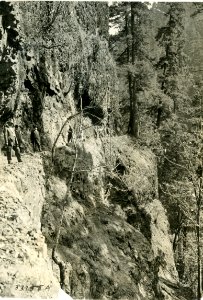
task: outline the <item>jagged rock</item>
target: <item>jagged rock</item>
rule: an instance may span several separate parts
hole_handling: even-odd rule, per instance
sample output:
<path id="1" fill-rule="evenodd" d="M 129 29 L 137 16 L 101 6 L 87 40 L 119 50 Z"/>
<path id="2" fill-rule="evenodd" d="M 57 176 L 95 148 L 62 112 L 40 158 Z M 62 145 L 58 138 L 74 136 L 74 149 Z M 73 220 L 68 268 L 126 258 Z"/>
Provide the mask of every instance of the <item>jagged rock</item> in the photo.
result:
<path id="1" fill-rule="evenodd" d="M 41 227 L 40 219 L 42 207 L 44 199 L 45 187 L 43 167 L 42 162 L 39 158 L 33 158 L 31 162 L 29 157 L 23 156 L 23 163 L 19 164 L 17 162 L 10 166 L 7 166 L 6 158 L 1 156 L 0 161 L 1 168 L 0 173 L 0 197 L 1 207 L 0 211 L 1 235 L 1 253 L 0 257 L 1 263 L 0 271 L 1 291 L 1 296 L 8 297 L 51 297 L 57 294 L 59 286 L 52 273 L 50 260 L 47 255 L 47 248 L 40 229 Z"/>
<path id="2" fill-rule="evenodd" d="M 178 286 L 178 277 L 174 262 L 172 247 L 169 234 L 168 221 L 163 207 L 157 199 L 157 174 L 155 157 L 147 150 L 133 149 L 132 141 L 126 136 L 111 138 L 111 152 L 110 145 L 103 140 L 91 138 L 85 140 L 83 148 L 78 143 L 79 163 L 76 170 L 76 174 L 82 173 L 83 177 L 79 176 L 73 185 L 73 199 L 65 206 L 59 242 L 57 250 L 62 260 L 72 265 L 66 280 L 71 284 L 67 286 L 67 291 L 77 299 L 82 297 L 108 299 L 116 298 L 121 299 L 156 299 L 160 296 L 164 299 L 174 299 L 175 292 L 166 293 L 167 287 L 163 287 L 161 280 L 163 279 L 172 285 Z M 42 227 L 48 243 L 48 247 L 54 243 L 57 225 L 62 214 L 61 202 L 54 199 L 54 194 L 49 193 L 44 208 L 42 223 Z M 69 177 L 67 170 L 71 168 L 73 163 L 70 155 L 63 149 L 56 149 L 56 155 L 60 153 L 60 158 L 57 162 L 60 166 L 60 174 Z M 120 174 L 114 169 L 118 155 L 126 167 L 127 172 Z M 85 178 L 83 173 L 84 165 L 79 161 L 92 163 Z"/>
<path id="3" fill-rule="evenodd" d="M 6 165 L 6 157 L 0 156 L 0 221 L 1 225 L 0 274 L 0 296 L 27 297 L 56 297 L 59 291 L 65 297 L 59 286 L 76 298 L 153 300 L 158 299 L 178 300 L 191 299 L 191 295 L 187 294 L 188 288 L 184 294 L 179 284 L 175 267 L 166 214 L 158 198 L 157 172 L 156 159 L 148 149 L 138 149 L 133 141 L 127 136 L 113 137 L 108 131 L 105 125 L 105 117 L 101 124 L 93 127 L 92 122 L 87 116 L 76 115 L 64 128 L 55 145 L 53 162 L 49 153 L 23 155 L 23 164 Z M 49 55 L 42 62 L 33 50 L 25 52 L 24 63 L 19 66 L 21 58 L 16 56 L 16 60 L 10 59 L 13 49 L 9 49 L 9 57 L 3 55 L 4 62 L 9 69 L 10 86 L 16 91 L 7 90 L 12 99 L 6 98 L 1 93 L 0 113 L 1 121 L 6 121 L 14 111 L 16 123 L 23 124 L 23 133 L 29 149 L 29 138 L 31 126 L 35 123 L 40 129 L 43 146 L 50 150 L 67 118 L 75 114 L 77 110 L 72 90 L 69 94 L 70 79 L 57 70 L 57 61 L 53 61 Z M 6 48 L 8 33 L 0 21 L 1 39 L 1 49 Z M 67 144 L 67 133 L 69 124 L 73 128 L 74 142 Z M 55 253 L 58 263 L 51 261 L 59 227 L 60 231 L 59 238 Z M 120 173 L 116 167 L 118 160 L 123 164 L 125 171 Z M 86 28 L 91 24 L 91 31 L 95 32 L 90 19 L 84 18 Z M 0 131 L 0 146 L 3 147 L 2 125 Z M 85 16 L 86 3 L 81 3 L 81 10 Z M 42 97 L 41 87 L 46 91 Z M 20 78 L 24 83 L 19 86 Z M 101 27 L 100 34 L 105 31 Z M 22 74 L 17 73 L 21 68 Z M 178 293 L 179 287 L 182 294 Z"/>

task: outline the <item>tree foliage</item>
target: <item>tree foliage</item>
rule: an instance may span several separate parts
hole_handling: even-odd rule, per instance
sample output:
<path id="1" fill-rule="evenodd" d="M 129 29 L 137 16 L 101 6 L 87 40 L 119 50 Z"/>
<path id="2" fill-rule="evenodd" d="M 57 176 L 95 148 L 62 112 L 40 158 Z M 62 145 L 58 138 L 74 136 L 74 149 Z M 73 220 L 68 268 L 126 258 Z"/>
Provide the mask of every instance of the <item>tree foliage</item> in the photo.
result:
<path id="1" fill-rule="evenodd" d="M 185 38 L 186 6 L 182 3 L 167 3 L 163 5 L 156 4 L 150 9 L 143 3 L 114 3 L 110 9 L 111 26 L 118 30 L 110 39 L 110 48 L 117 62 L 119 72 L 120 88 L 123 92 L 120 101 L 120 108 L 123 113 L 125 125 L 130 120 L 130 124 L 139 119 L 135 129 L 129 128 L 129 133 L 133 133 L 139 143 L 146 145 L 156 152 L 159 163 L 159 186 L 160 198 L 167 210 L 169 218 L 177 267 L 181 280 L 191 285 L 193 289 L 197 289 L 196 282 L 200 282 L 199 273 L 201 273 L 199 260 L 201 249 L 201 244 L 198 240 L 200 233 L 202 201 L 201 202 L 202 188 L 201 182 L 202 174 L 202 120 L 201 87 L 197 85 L 188 67 L 188 58 L 185 54 Z M 157 11 L 162 15 L 160 23 L 156 19 Z M 157 49 L 157 55 L 149 46 L 153 44 Z M 190 239 L 193 246 L 188 246 Z M 200 295 L 200 286 L 197 294 Z"/>
<path id="2" fill-rule="evenodd" d="M 159 43 L 159 45 L 163 48 L 163 52 L 157 64 L 157 68 L 160 70 L 159 74 L 159 78 L 160 86 L 163 91 L 166 95 L 170 96 L 173 101 L 174 105 L 173 110 L 174 114 L 179 108 L 179 112 L 183 107 L 184 101 L 186 97 L 185 84 L 188 74 L 186 66 L 186 56 L 184 53 L 185 40 L 184 33 L 184 21 L 185 11 L 183 3 L 168 3 L 169 8 L 167 14 L 168 20 L 167 24 L 159 29 L 156 38 Z"/>
<path id="3" fill-rule="evenodd" d="M 150 13 L 146 4 L 141 2 L 135 3 L 116 3 L 110 7 L 111 26 L 118 28 L 118 32 L 110 38 L 110 48 L 112 51 L 120 69 L 121 77 L 126 90 L 128 90 L 128 95 L 126 94 L 125 98 L 121 99 L 121 109 L 128 113 L 128 132 L 137 138 L 143 136 L 139 133 L 144 130 L 144 127 L 140 126 L 144 115 L 148 109 L 156 104 L 156 101 L 154 95 L 158 93 L 158 86 L 156 80 L 156 75 L 154 76 L 153 58 L 150 51 L 150 36 L 149 32 L 150 22 Z"/>

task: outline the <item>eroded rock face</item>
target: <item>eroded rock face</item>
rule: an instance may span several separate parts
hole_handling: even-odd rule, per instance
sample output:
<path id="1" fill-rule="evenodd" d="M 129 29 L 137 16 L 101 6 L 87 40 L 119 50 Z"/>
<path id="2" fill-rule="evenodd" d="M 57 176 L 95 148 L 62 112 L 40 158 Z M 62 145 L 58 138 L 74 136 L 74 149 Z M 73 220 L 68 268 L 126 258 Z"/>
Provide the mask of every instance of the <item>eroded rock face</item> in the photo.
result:
<path id="1" fill-rule="evenodd" d="M 156 164 L 153 156 L 149 151 L 130 148 L 132 144 L 130 139 L 124 136 L 112 138 L 111 161 L 114 168 L 107 168 L 109 160 L 108 151 L 104 151 L 104 140 L 91 138 L 86 138 L 82 147 L 81 142 L 77 144 L 78 157 L 80 161 L 76 170 L 73 188 L 73 196 L 68 204 L 64 206 L 64 214 L 57 251 L 57 255 L 63 264 L 63 289 L 75 298 L 124 299 L 185 299 L 178 296 L 175 289 L 178 285 L 172 250 L 168 232 L 168 224 L 164 209 L 159 201 L 155 199 L 157 195 L 155 182 L 156 174 Z M 59 267 L 54 263 L 50 263 L 51 253 L 60 223 L 64 201 L 67 194 L 68 172 L 68 166 L 71 168 L 75 147 L 70 142 L 68 151 L 64 147 L 57 149 L 54 155 L 61 158 L 55 161 L 55 166 L 51 161 L 50 154 L 43 153 L 42 160 L 38 154 L 23 156 L 23 163 L 7 166 L 5 157 L 1 157 L 0 186 L 1 216 L 1 262 L 0 272 L 1 280 L 1 296 L 30 297 L 55 297 L 59 290 L 59 283 L 61 279 Z M 125 172 L 120 175 L 120 169 L 115 169 L 119 158 L 125 168 Z M 44 237 L 48 246 L 48 256 Z M 73 151 L 72 156 L 69 149 Z"/>
<path id="2" fill-rule="evenodd" d="M 42 223 L 43 232 L 48 244 L 48 248 L 52 249 L 61 218 L 62 210 L 64 214 L 57 251 L 60 258 L 66 264 L 66 270 L 64 290 L 75 298 L 124 299 L 180 299 L 169 285 L 178 286 L 178 277 L 174 262 L 172 247 L 169 235 L 168 221 L 163 207 L 157 198 L 156 169 L 156 162 L 154 156 L 147 150 L 133 149 L 132 141 L 126 136 L 111 138 L 111 152 L 107 140 L 96 138 L 86 138 L 83 145 L 77 143 L 78 164 L 75 170 L 75 178 L 72 186 L 73 196 L 69 202 L 64 205 L 64 199 L 66 199 L 67 185 L 74 159 L 74 145 L 70 144 L 68 148 L 56 148 L 53 172 L 48 179 L 46 201 L 43 212 Z M 56 273 L 60 281 L 59 270 L 55 268 Z M 119 161 L 123 168 L 117 168 Z M 88 172 L 84 172 L 88 166 Z"/>
<path id="3" fill-rule="evenodd" d="M 18 51 L 20 47 L 19 41 L 18 26 L 18 20 L 17 16 L 18 6 L 17 4 L 14 9 L 13 5 L 8 2 L 2 2 L 0 8 L 0 63 L 0 72 L 1 76 L 0 81 L 0 111 L 1 121 L 7 118 L 13 116 L 13 111 L 18 99 L 20 87 L 19 64 L 19 55 Z"/>
<path id="4" fill-rule="evenodd" d="M 0 183 L 0 200 L 1 204 L 0 213 L 1 242 L 0 257 L 0 295 L 6 297 L 52 297 L 57 295 L 59 289 L 59 285 L 53 275 L 50 261 L 47 254 L 47 247 L 45 243 L 44 237 L 41 232 L 41 226 L 40 217 L 45 194 L 44 173 L 41 159 L 37 157 L 30 159 L 24 156 L 23 163 L 19 163 L 15 162 L 11 165 L 7 166 L 6 158 L 1 156 Z"/>

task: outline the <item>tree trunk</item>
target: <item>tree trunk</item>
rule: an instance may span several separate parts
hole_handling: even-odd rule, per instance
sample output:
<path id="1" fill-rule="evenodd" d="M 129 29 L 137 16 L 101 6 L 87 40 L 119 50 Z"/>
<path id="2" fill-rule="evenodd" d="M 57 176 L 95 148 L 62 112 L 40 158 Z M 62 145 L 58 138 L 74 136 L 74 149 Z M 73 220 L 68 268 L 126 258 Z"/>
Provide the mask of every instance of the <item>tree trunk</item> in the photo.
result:
<path id="1" fill-rule="evenodd" d="M 136 86 L 135 78 L 133 78 L 132 81 L 133 81 L 132 86 L 132 119 L 131 130 L 131 134 L 136 138 L 138 138 L 139 134 L 139 121 L 138 108 L 138 104 L 136 90 Z"/>
<path id="2" fill-rule="evenodd" d="M 201 300 L 202 291 L 201 272 L 201 257 L 200 240 L 200 227 L 199 229 L 200 223 L 200 215 L 198 212 L 198 217 L 197 222 L 198 220 L 197 231 L 197 255 L 198 271 L 198 279 L 197 294 L 198 300 Z"/>
<path id="3" fill-rule="evenodd" d="M 133 118 L 132 114 L 133 110 L 132 103 L 132 76 L 130 71 L 128 71 L 128 77 L 127 75 L 128 81 L 129 98 L 130 102 L 130 115 L 128 127 L 128 131 L 129 133 L 131 132 L 132 124 L 132 118 Z M 126 8 L 125 17 L 125 32 L 126 36 L 127 50 L 127 63 L 130 64 L 130 41 L 129 36 L 130 32 L 129 27 L 129 17 L 127 9 Z"/>
<path id="4" fill-rule="evenodd" d="M 159 105 L 157 109 L 157 119 L 156 124 L 158 129 L 160 127 L 162 114 L 163 110 L 162 106 L 162 102 L 160 99 L 159 104 Z M 165 94 L 167 93 L 166 88 L 166 80 L 165 76 L 166 76 L 167 65 L 165 63 L 163 66 L 163 81 L 161 83 L 161 89 Z M 167 44 L 166 49 L 166 56 L 168 59 L 169 51 L 169 47 Z"/>
<path id="5" fill-rule="evenodd" d="M 138 138 L 139 134 L 139 121 L 138 104 L 138 100 L 136 88 L 136 81 L 131 72 L 128 76 L 130 80 L 129 82 L 130 98 L 130 112 L 129 129 L 129 133 L 133 135 L 134 137 Z M 131 2 L 131 34 L 132 38 L 131 53 L 131 60 L 133 66 L 135 63 L 136 43 L 135 23 L 135 8 L 136 4 L 135 2 Z"/>
<path id="6" fill-rule="evenodd" d="M 126 36 L 127 50 L 127 63 L 130 63 L 130 44 L 129 33 L 130 35 L 129 28 L 129 18 L 127 9 L 126 8 L 125 17 L 125 32 Z"/>
<path id="7" fill-rule="evenodd" d="M 202 289 L 201 266 L 201 253 L 200 236 L 200 229 L 201 223 L 200 219 L 201 207 L 201 200 L 202 194 L 201 196 L 202 182 L 202 177 L 200 178 L 199 191 L 199 196 L 197 200 L 197 224 L 196 228 L 197 236 L 197 253 L 198 275 L 197 295 L 197 299 L 200 300 L 201 300 L 202 294 Z"/>
<path id="8" fill-rule="evenodd" d="M 136 3 L 132 2 L 131 3 L 131 27 L 132 43 L 132 54 L 131 52 L 132 60 L 132 64 L 136 63 L 135 62 L 135 51 L 136 43 L 135 28 L 135 9 Z"/>
<path id="9" fill-rule="evenodd" d="M 132 77 L 130 72 L 128 72 L 128 84 L 129 92 L 130 108 L 130 115 L 128 129 L 128 133 L 131 133 L 132 129 L 133 112 L 132 94 Z"/>
<path id="10" fill-rule="evenodd" d="M 161 101 L 160 100 L 159 105 L 157 111 L 157 119 L 156 124 L 157 128 L 159 128 L 161 123 L 161 119 L 162 113 L 163 110 Z"/>
<path id="11" fill-rule="evenodd" d="M 183 226 L 183 215 L 179 207 L 178 209 L 178 225 L 175 232 L 173 243 L 173 250 L 175 253 L 177 246 L 177 245 L 179 241 L 180 234 Z"/>

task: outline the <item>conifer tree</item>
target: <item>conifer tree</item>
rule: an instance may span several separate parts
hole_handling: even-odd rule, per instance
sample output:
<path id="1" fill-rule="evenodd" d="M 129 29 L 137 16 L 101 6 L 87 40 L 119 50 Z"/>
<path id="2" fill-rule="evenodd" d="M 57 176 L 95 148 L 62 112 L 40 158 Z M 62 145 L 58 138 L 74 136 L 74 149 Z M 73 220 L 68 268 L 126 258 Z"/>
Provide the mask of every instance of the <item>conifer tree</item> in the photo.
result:
<path id="1" fill-rule="evenodd" d="M 161 90 L 168 96 L 173 100 L 173 112 L 177 113 L 178 109 L 180 112 L 180 107 L 183 108 L 182 101 L 184 97 L 184 85 L 185 77 L 186 57 L 183 51 L 185 43 L 184 36 L 184 17 L 185 11 L 183 3 L 168 3 L 169 8 L 167 14 L 168 20 L 167 24 L 159 29 L 156 38 L 163 50 L 163 53 L 160 58 L 157 64 L 157 67 L 159 71 L 159 81 Z M 160 108 L 158 112 L 157 119 L 157 126 L 160 126 L 162 110 L 161 107 L 162 106 L 160 102 Z"/>
<path id="2" fill-rule="evenodd" d="M 141 2 L 132 2 L 128 3 L 117 3 L 110 7 L 110 15 L 112 23 L 119 28 L 118 33 L 110 39 L 110 49 L 112 49 L 116 60 L 121 70 L 122 75 L 124 74 L 127 81 L 129 104 L 129 110 L 128 133 L 137 138 L 138 138 L 140 129 L 139 127 L 140 117 L 142 113 L 139 107 L 139 100 L 140 96 L 149 85 L 153 77 L 153 68 L 149 53 L 147 30 L 149 14 L 149 10 L 146 4 Z"/>

